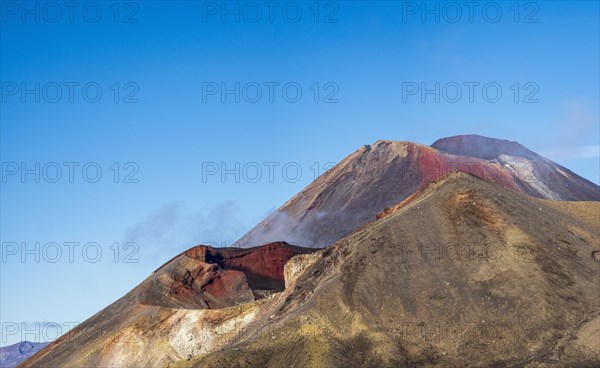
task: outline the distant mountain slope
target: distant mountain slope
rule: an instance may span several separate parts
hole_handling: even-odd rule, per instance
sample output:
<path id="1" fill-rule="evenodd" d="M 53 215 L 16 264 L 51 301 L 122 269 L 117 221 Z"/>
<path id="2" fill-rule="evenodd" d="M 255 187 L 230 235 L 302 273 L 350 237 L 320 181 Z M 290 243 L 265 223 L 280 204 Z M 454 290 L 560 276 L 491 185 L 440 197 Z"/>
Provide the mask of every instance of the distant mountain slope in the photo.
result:
<path id="1" fill-rule="evenodd" d="M 23 341 L 18 343 L 4 347 L 0 347 L 0 367 L 5 368 L 13 368 L 28 358 L 48 344 L 46 343 L 34 343 L 27 341 Z"/>
<path id="2" fill-rule="evenodd" d="M 310 247 L 323 247 L 331 244 L 371 220 L 386 207 L 395 205 L 413 194 L 428 183 L 454 171 L 469 173 L 490 182 L 495 182 L 505 187 L 540 198 L 573 201 L 600 201 L 600 187 L 577 175 L 565 168 L 525 148 L 518 143 L 472 135 L 466 135 L 437 140 L 431 147 L 409 142 L 379 141 L 361 148 L 347 157 L 312 183 L 252 229 L 234 244 L 239 247 L 250 247 L 277 240 L 281 240 Z"/>

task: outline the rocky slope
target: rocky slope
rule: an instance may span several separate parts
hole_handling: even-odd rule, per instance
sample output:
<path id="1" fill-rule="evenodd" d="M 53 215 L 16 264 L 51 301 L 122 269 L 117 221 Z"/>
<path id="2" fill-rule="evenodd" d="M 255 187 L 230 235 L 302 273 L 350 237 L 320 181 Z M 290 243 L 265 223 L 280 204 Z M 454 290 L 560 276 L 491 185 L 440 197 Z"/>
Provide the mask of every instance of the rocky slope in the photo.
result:
<path id="1" fill-rule="evenodd" d="M 454 174 L 430 185 L 403 207 L 380 218 L 319 253 L 322 257 L 307 268 L 296 281 L 288 297 L 278 305 L 278 311 L 261 328 L 269 333 L 249 333 L 252 337 L 224 349 L 175 365 L 179 367 L 399 367 L 432 366 L 594 367 L 600 365 L 600 237 L 600 202 L 560 202 L 536 199 L 463 174 Z"/>
<path id="2" fill-rule="evenodd" d="M 262 307 L 285 289 L 284 266 L 291 257 L 315 251 L 279 242 L 250 249 L 226 248 L 215 249 L 207 246 L 197 246 L 173 258 L 126 295 L 55 341 L 21 366 L 57 367 L 163 367 L 183 359 L 212 351 L 240 338 L 239 332 L 256 319 L 261 317 Z"/>
<path id="3" fill-rule="evenodd" d="M 413 197 L 325 249 L 314 251 L 281 243 L 252 249 L 220 251 L 206 247 L 194 248 L 168 262 L 133 291 L 24 363 L 23 367 L 145 366 L 150 367 L 391 367 L 437 366 L 591 367 L 600 365 L 600 293 L 600 202 L 565 202 L 537 199 L 466 174 L 452 174 L 428 185 Z M 221 295 L 213 290 L 207 298 L 180 297 L 181 274 L 199 275 L 186 284 L 197 292 L 207 277 L 199 271 L 216 264 L 221 271 L 258 272 L 250 264 L 264 260 L 262 276 L 280 283 L 267 294 L 252 301 L 244 286 L 231 295 L 243 295 L 238 299 L 219 298 L 232 304 L 211 310 L 203 303 Z M 150 284 L 167 273 L 171 282 L 160 282 L 156 305 L 142 302 Z M 199 304 L 178 306 L 164 304 L 188 303 L 199 299 Z M 240 285 L 234 276 L 227 285 Z M 282 276 L 286 287 L 280 289 Z"/>
<path id="4" fill-rule="evenodd" d="M 600 201 L 600 187 L 579 176 L 565 168 L 525 148 L 517 143 L 473 135 L 466 135 L 441 139 L 429 146 L 408 142 L 380 141 L 365 146 L 350 155 L 317 179 L 236 242 L 236 247 L 250 247 L 277 240 L 281 240 L 309 247 L 325 247 L 345 236 L 358 227 L 370 222 L 384 208 L 394 206 L 422 188 L 428 183 L 452 172 L 470 173 L 487 181 L 497 183 L 507 188 L 539 198 L 572 201 Z"/>

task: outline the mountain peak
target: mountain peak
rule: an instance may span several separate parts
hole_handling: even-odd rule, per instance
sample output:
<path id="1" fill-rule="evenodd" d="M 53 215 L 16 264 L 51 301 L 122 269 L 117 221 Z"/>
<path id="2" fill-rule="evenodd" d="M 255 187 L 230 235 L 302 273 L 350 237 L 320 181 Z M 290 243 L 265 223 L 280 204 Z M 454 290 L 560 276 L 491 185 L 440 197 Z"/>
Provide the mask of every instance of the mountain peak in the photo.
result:
<path id="1" fill-rule="evenodd" d="M 502 154 L 515 157 L 536 158 L 540 156 L 527 149 L 516 141 L 512 141 L 494 138 L 473 134 L 460 135 L 443 138 L 437 140 L 430 146 L 441 151 L 455 155 L 475 157 L 488 160 L 496 159 Z"/>
<path id="2" fill-rule="evenodd" d="M 563 200 L 600 200 L 600 192 L 597 186 L 563 167 L 546 159 L 516 142 L 477 135 L 461 135 L 439 139 L 431 146 L 405 141 L 379 140 L 363 146 L 326 172 L 236 242 L 241 248 L 280 240 L 312 247 L 322 247 L 327 246 L 373 219 L 386 208 L 392 207 L 403 201 L 428 184 L 452 172 L 464 172 L 501 185 L 512 190 L 540 198 Z"/>
<path id="3" fill-rule="evenodd" d="M 395 150 L 402 149 L 407 146 L 415 143 L 404 141 L 382 140 L 378 140 L 371 144 L 366 144 L 360 149 L 364 152 L 368 152 L 372 150 Z"/>

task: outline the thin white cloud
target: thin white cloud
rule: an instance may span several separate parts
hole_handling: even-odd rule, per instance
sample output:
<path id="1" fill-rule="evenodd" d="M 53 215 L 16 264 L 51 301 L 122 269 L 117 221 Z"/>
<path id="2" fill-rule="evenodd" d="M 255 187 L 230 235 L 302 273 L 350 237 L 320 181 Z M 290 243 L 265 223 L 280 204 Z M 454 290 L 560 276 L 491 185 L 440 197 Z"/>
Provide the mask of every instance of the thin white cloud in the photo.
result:
<path id="1" fill-rule="evenodd" d="M 144 241 L 160 239 L 173 227 L 176 225 L 180 218 L 180 214 L 182 205 L 179 203 L 170 203 L 163 206 L 152 213 L 145 219 L 130 227 L 126 231 L 126 241 L 139 243 Z"/>
<path id="2" fill-rule="evenodd" d="M 132 242 L 138 244 L 140 257 L 149 257 L 154 260 L 164 260 L 193 246 L 201 244 L 216 246 L 225 246 L 229 245 L 240 236 L 245 228 L 239 218 L 238 214 L 239 210 L 237 204 L 233 201 L 224 201 L 208 207 L 202 211 L 186 212 L 183 203 L 169 203 L 161 207 L 136 224 L 127 229 L 125 235 L 125 242 Z"/>
<path id="3" fill-rule="evenodd" d="M 584 145 L 582 146 L 564 147 L 560 147 L 549 149 L 543 150 L 540 152 L 543 156 L 547 157 L 552 160 L 564 160 L 575 159 L 592 158 L 596 158 L 600 157 L 600 145 Z"/>

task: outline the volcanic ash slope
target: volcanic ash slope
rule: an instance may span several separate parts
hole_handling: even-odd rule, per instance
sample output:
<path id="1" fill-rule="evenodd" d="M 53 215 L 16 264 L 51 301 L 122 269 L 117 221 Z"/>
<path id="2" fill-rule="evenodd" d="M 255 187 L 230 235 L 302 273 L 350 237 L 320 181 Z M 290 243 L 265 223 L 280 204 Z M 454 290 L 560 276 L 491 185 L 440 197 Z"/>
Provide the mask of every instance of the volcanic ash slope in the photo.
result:
<path id="1" fill-rule="evenodd" d="M 315 255 L 321 257 L 300 275 L 280 309 L 263 324 L 254 328 L 264 331 L 245 341 L 177 365 L 185 367 L 347 367 L 481 366 L 580 367 L 600 365 L 600 256 L 600 202 L 558 202 L 533 198 L 465 174 L 453 174 L 431 184 L 413 199 Z"/>

